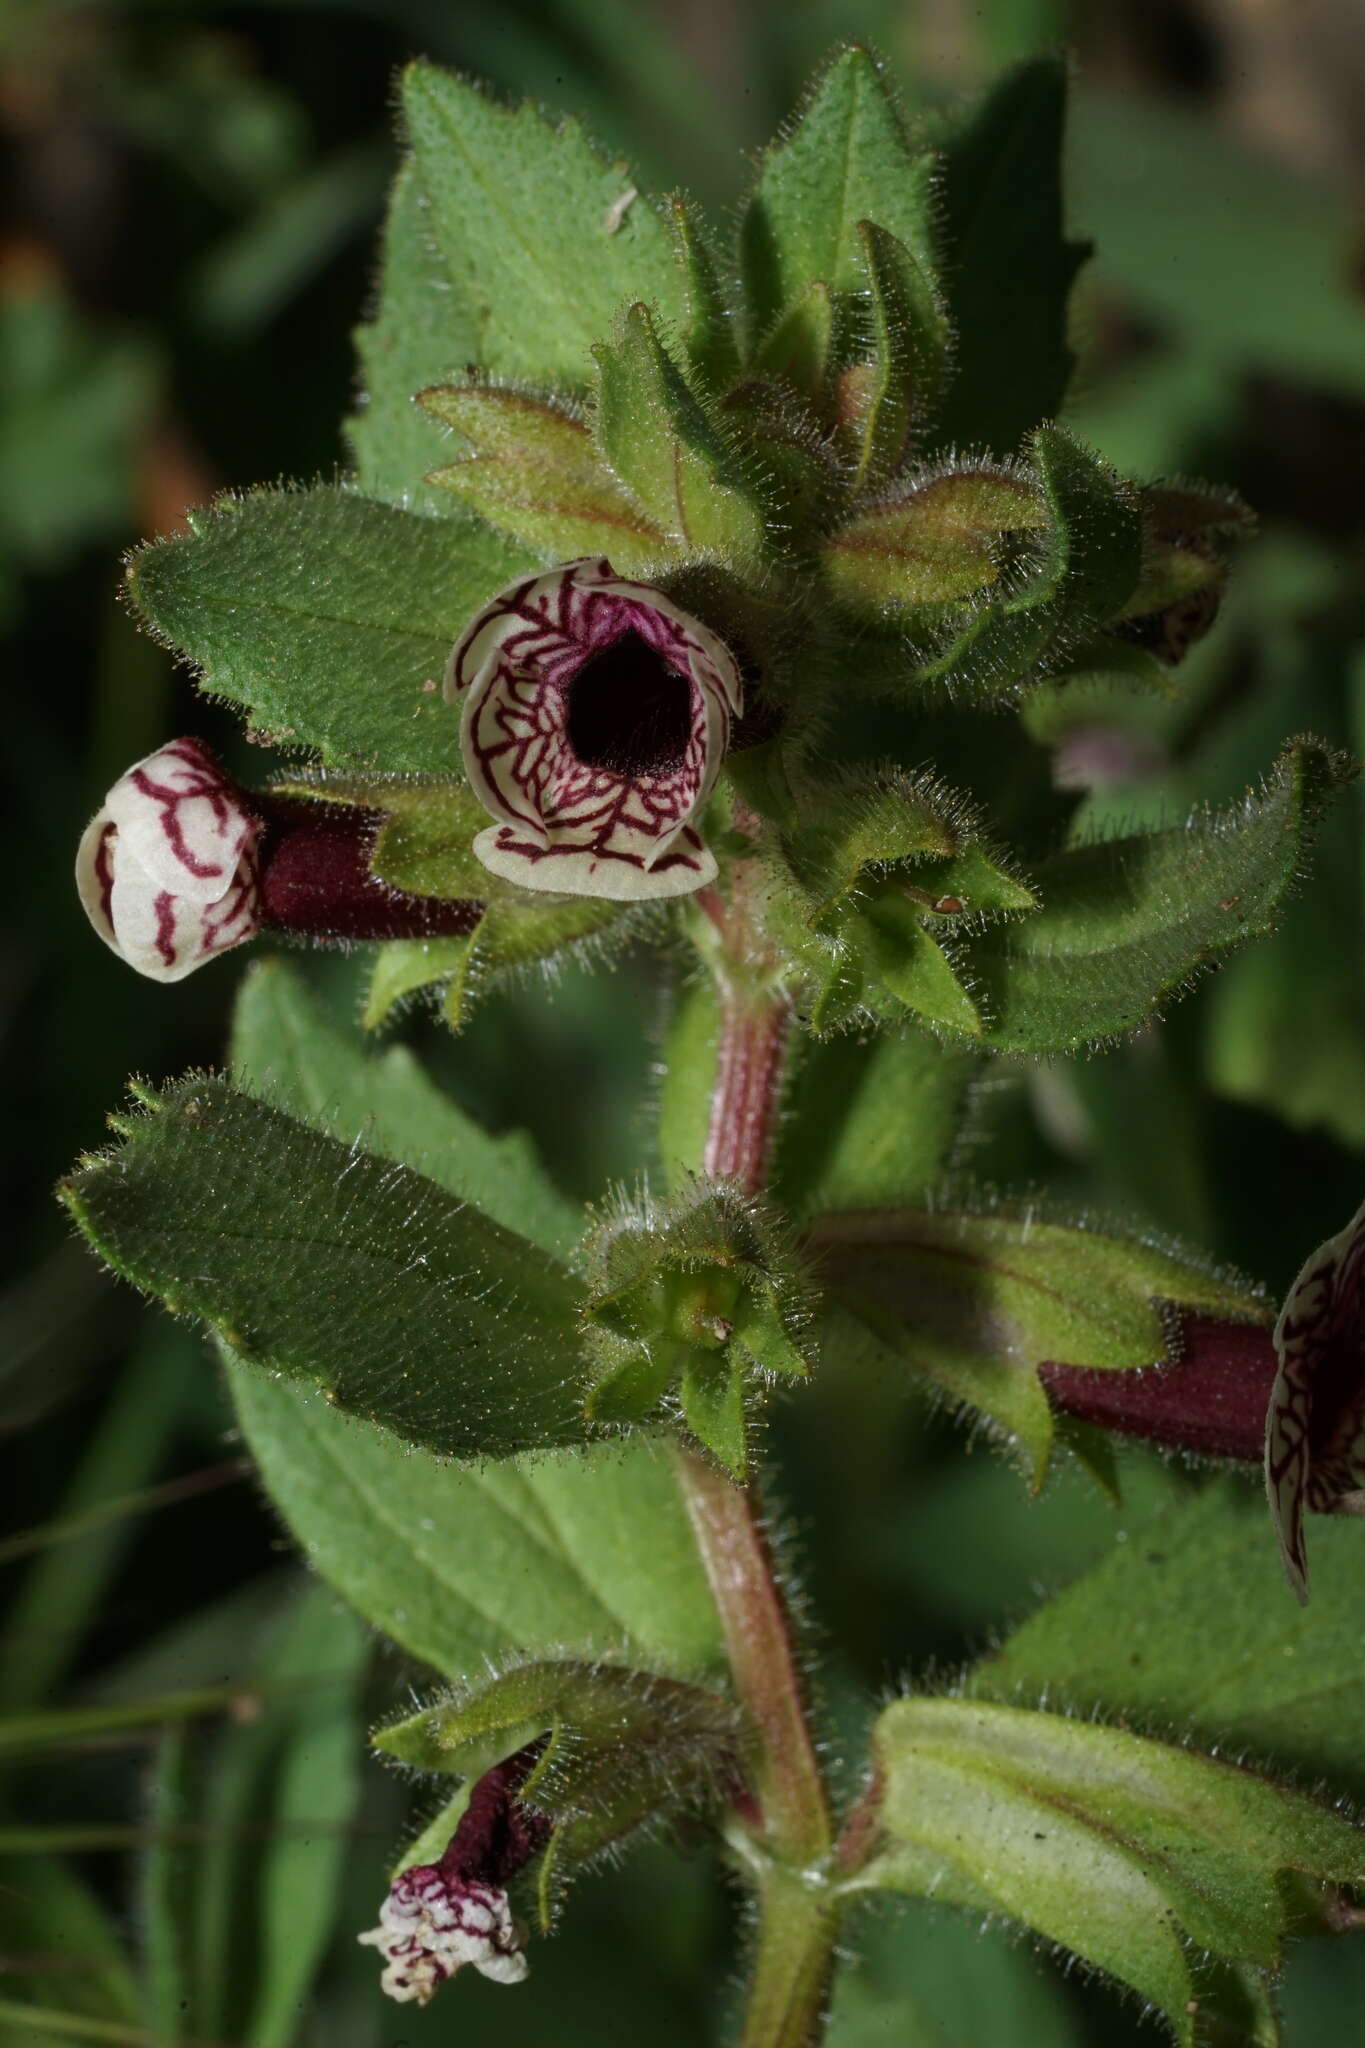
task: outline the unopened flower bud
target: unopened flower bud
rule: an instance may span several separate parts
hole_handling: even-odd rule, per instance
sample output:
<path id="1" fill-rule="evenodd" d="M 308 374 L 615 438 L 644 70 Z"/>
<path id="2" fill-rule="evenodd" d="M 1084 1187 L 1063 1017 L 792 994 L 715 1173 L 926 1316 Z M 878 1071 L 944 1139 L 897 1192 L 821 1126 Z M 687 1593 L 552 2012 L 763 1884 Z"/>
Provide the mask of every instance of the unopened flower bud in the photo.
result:
<path id="1" fill-rule="evenodd" d="M 179 980 L 212 957 L 251 938 L 258 928 L 259 884 L 256 850 L 261 826 L 236 786 L 200 742 L 184 737 L 168 744 L 127 771 L 114 785 L 80 841 L 76 866 L 77 887 L 92 924 L 109 946 L 139 972 L 166 983 Z"/>
<path id="2" fill-rule="evenodd" d="M 370 872 L 369 860 L 382 815 L 360 806 L 241 789 L 199 741 L 181 737 L 125 772 L 82 837 L 76 863 L 77 891 L 96 931 L 127 964 L 157 981 L 177 981 L 210 959 L 267 929 L 321 943 L 462 935 L 475 928 L 484 909 L 481 902 L 416 896 L 389 887 Z"/>
<path id="3" fill-rule="evenodd" d="M 717 864 L 694 828 L 729 746 L 731 723 L 742 707 L 742 686 L 734 658 L 717 636 L 655 588 L 617 575 L 605 559 L 586 559 L 512 584 L 477 616 L 451 654 L 444 683 L 447 701 L 462 700 L 461 748 L 471 787 L 496 822 L 476 837 L 473 852 L 493 874 L 529 889 L 629 900 L 689 894 L 715 878 Z"/>

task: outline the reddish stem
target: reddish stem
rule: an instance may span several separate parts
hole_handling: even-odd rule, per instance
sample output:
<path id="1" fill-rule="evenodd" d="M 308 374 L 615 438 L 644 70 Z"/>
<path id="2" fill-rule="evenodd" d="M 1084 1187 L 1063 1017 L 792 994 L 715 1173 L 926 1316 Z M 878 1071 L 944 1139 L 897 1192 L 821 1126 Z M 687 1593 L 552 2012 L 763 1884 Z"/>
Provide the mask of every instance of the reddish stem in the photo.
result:
<path id="1" fill-rule="evenodd" d="M 766 1183 L 781 1088 L 789 1014 L 784 1002 L 761 1008 L 746 1006 L 728 993 L 723 1002 L 717 1071 L 703 1164 L 707 1176 L 736 1179 L 750 1193 L 759 1192 Z"/>

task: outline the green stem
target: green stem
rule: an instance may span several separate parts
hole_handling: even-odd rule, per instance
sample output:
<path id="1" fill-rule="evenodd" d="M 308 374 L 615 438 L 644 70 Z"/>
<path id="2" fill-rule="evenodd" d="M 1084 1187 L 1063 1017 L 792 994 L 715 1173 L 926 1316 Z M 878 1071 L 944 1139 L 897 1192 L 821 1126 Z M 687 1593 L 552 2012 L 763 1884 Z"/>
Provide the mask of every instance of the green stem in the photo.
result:
<path id="1" fill-rule="evenodd" d="M 824 1870 L 832 1849 L 829 1805 L 810 1730 L 789 1619 L 763 1531 L 762 1501 L 699 1455 L 678 1449 L 675 1460 L 691 1523 L 720 1616 L 736 1690 L 747 1713 L 753 1745 L 749 1808 L 741 1799 L 735 1805 L 745 1836 L 744 1859 L 757 1870 L 758 1918 L 751 1985 L 742 2037 L 743 2048 L 814 2048 L 821 2039 L 837 1921 Z M 740 869 L 729 905 L 707 906 L 719 936 L 720 1038 L 703 1170 L 758 1194 L 766 1184 L 779 1104 L 790 1012 L 785 997 L 762 976 L 763 937 Z"/>
<path id="2" fill-rule="evenodd" d="M 817 2048 L 823 2037 L 839 1915 L 828 1897 L 803 1884 L 795 1874 L 772 1865 L 759 1888 L 757 1937 L 741 2048 Z"/>

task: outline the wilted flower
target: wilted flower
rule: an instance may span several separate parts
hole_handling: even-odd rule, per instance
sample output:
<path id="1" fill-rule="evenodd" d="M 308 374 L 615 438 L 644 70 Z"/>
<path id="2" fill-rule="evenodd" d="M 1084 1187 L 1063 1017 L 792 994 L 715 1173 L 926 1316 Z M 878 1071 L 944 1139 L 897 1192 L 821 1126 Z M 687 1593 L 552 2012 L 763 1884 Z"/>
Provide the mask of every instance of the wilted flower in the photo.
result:
<path id="1" fill-rule="evenodd" d="M 1308 1580 L 1303 1518 L 1306 1508 L 1323 1512 L 1365 1485 L 1365 1207 L 1364 1203 L 1344 1229 L 1312 1252 L 1291 1289 L 1272 1335 L 1278 1366 L 1266 1420 L 1265 1465 L 1270 1509 L 1291 1584 L 1302 1601 L 1308 1597 Z"/>
<path id="2" fill-rule="evenodd" d="M 478 1779 L 450 1843 L 437 1863 L 411 1865 L 394 1879 L 380 1912 L 380 1926 L 356 1937 L 364 1945 L 379 1947 L 386 1960 L 381 1989 L 396 2001 L 426 2004 L 444 1981 L 466 1964 L 500 1984 L 520 1982 L 526 1974 L 525 1930 L 513 1915 L 504 1882 L 524 1868 L 546 1841 L 551 1827 L 545 1817 L 523 1805 L 518 1795 L 545 1747 L 541 1737 L 504 1760 Z"/>
<path id="3" fill-rule="evenodd" d="M 177 981 L 214 956 L 251 938 L 258 927 L 259 887 L 256 851 L 260 825 L 238 788 L 199 741 L 185 737 L 169 743 L 120 776 L 81 839 L 76 862 L 77 887 L 91 922 L 109 946 L 139 972 L 163 982 Z"/>
<path id="4" fill-rule="evenodd" d="M 722 764 L 743 691 L 734 658 L 715 634 L 657 590 L 617 575 L 606 559 L 585 559 L 513 584 L 479 613 L 451 654 L 444 683 L 448 702 L 462 696 L 461 750 L 471 786 L 497 823 L 475 837 L 474 852 L 489 871 L 526 888 L 620 899 L 658 898 L 690 893 L 714 878 L 717 866 L 694 826 Z"/>
<path id="5" fill-rule="evenodd" d="M 381 1981 L 383 1991 L 397 2001 L 426 2004 L 445 1980 L 467 1963 L 497 1983 L 514 1983 L 524 1979 L 528 1968 L 522 1948 L 525 1933 L 513 1917 L 505 1890 L 444 1872 L 442 1865 L 416 1865 L 398 1875 L 380 1910 L 380 1926 L 357 1937 L 362 1944 L 377 1946 L 387 1958 Z"/>

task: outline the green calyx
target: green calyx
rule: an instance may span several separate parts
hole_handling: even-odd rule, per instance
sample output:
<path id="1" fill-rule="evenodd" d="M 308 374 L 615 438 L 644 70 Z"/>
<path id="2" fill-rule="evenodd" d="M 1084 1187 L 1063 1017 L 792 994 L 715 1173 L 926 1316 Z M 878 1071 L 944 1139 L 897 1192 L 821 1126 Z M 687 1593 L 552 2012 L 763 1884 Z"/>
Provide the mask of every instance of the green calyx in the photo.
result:
<path id="1" fill-rule="evenodd" d="M 766 1205 L 721 1183 L 694 1180 L 664 1203 L 646 1199 L 604 1217 L 586 1243 L 587 1297 L 582 1317 L 594 1376 L 585 1405 L 594 1422 L 625 1425 L 642 1420 L 675 1392 L 679 1411 L 690 1434 L 738 1478 L 748 1469 L 752 1421 L 767 1380 L 805 1378 L 813 1365 L 810 1288 L 785 1228 Z"/>

